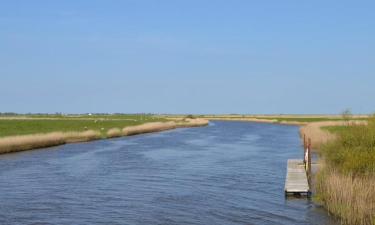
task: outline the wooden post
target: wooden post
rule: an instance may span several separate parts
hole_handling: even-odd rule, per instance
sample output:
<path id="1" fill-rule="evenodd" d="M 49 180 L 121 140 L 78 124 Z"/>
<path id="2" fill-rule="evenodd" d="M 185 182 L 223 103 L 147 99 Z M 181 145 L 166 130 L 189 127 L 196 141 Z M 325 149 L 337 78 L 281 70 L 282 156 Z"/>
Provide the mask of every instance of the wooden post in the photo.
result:
<path id="1" fill-rule="evenodd" d="M 307 145 L 306 142 L 306 134 L 304 134 L 303 137 L 303 149 L 304 147 L 303 161 L 305 165 L 306 168 L 306 156 L 305 158 Z"/>
<path id="2" fill-rule="evenodd" d="M 307 146 L 308 152 L 308 163 L 307 161 L 308 167 L 307 173 L 308 177 L 308 181 L 310 185 L 312 183 L 310 181 L 311 177 L 311 140 L 309 137 L 308 142 L 308 148 Z"/>

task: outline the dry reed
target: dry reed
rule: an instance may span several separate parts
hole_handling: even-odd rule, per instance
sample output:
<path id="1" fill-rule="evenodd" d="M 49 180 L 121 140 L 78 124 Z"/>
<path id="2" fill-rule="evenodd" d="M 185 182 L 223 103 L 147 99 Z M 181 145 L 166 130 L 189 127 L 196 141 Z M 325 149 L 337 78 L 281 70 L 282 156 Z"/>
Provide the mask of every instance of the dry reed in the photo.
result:
<path id="1" fill-rule="evenodd" d="M 111 128 L 113 129 L 109 129 L 107 132 L 107 137 L 109 138 L 113 138 L 122 136 L 122 132 L 120 128 Z"/>
<path id="2" fill-rule="evenodd" d="M 231 121 L 242 121 L 251 122 L 268 123 L 276 123 L 279 121 L 275 119 L 268 119 L 250 118 L 245 118 L 247 117 L 242 118 L 238 118 L 232 117 L 234 118 L 228 117 L 223 118 L 217 117 L 207 117 L 204 119 L 214 120 Z"/>
<path id="3" fill-rule="evenodd" d="M 100 139 L 101 135 L 99 131 L 87 130 L 89 131 L 79 132 L 68 132 L 64 133 L 66 142 L 67 143 L 84 142 L 93 140 Z"/>
<path id="4" fill-rule="evenodd" d="M 123 134 L 124 136 L 128 136 L 146 133 L 163 131 L 177 128 L 192 127 L 205 126 L 209 124 L 208 120 L 202 119 L 185 119 L 177 122 L 173 121 L 165 122 L 158 122 L 148 123 L 136 126 L 129 127 L 125 127 L 123 130 Z"/>
<path id="5" fill-rule="evenodd" d="M 326 208 L 332 213 L 340 218 L 342 224 L 352 224 L 371 225 L 375 224 L 375 176 L 356 177 L 349 175 L 351 174 L 344 175 L 328 168 L 326 172 L 324 169 L 319 173 L 320 178 L 318 179 L 317 190 L 319 194 L 318 199 L 323 202 Z"/>
<path id="6" fill-rule="evenodd" d="M 187 119 L 182 120 L 182 123 L 181 121 L 175 124 L 179 128 L 190 127 L 194 127 L 205 126 L 209 124 L 209 121 L 205 119 L 201 119 L 199 118 L 195 119 L 191 119 L 187 118 Z"/>
<path id="7" fill-rule="evenodd" d="M 325 121 L 321 122 L 312 122 L 300 128 L 300 133 L 301 137 L 306 136 L 306 138 L 310 138 L 311 140 L 312 148 L 317 149 L 319 149 L 322 145 L 327 143 L 327 142 L 335 140 L 337 136 L 334 134 L 326 130 L 322 129 L 323 127 L 336 126 L 357 125 L 362 125 L 368 123 L 365 121 Z"/>
<path id="8" fill-rule="evenodd" d="M 170 122 L 156 122 L 148 123 L 140 125 L 128 127 L 125 127 L 123 130 L 123 135 L 128 136 L 146 133 L 163 131 L 173 129 L 177 128 L 176 127 L 176 123 L 172 121 Z"/>
<path id="9" fill-rule="evenodd" d="M 60 145 L 68 143 L 84 142 L 99 139 L 101 138 L 101 134 L 99 131 L 87 130 L 89 131 L 77 132 L 55 132 L 43 134 L 37 134 L 14 136 L 0 138 L 0 154 L 42 148 Z M 122 130 L 118 128 L 113 128 L 107 131 L 107 137 L 114 137 L 127 136 L 145 133 L 155 132 L 173 129 L 181 127 L 189 127 L 204 126 L 208 124 L 208 120 L 198 119 L 186 119 L 185 121 L 177 123 L 173 121 L 167 122 L 159 122 L 147 123 L 142 125 L 126 127 Z"/>
<path id="10" fill-rule="evenodd" d="M 60 132 L 56 132 L 44 134 L 37 134 L 16 136 L 12 136 L 8 137 L 0 138 L 0 153 L 5 153 L 21 151 L 40 148 L 48 147 L 65 144 L 66 143 L 80 142 L 92 140 L 96 139 L 100 137 L 100 133 L 94 131 L 88 130 L 90 131 L 78 132 L 65 132 L 67 133 Z"/>

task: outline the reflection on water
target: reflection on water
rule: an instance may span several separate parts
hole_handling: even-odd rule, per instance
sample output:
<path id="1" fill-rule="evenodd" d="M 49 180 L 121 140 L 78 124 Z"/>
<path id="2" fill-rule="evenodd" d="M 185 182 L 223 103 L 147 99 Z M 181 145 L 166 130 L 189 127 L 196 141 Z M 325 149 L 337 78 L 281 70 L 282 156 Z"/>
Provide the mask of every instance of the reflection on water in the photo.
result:
<path id="1" fill-rule="evenodd" d="M 151 134 L 63 146 L 0 156 L 0 224 L 226 224 L 335 224 L 325 211 L 304 198 L 285 199 L 283 191 L 287 158 L 302 157 L 297 127 L 243 122 L 215 122 L 214 125 L 202 128 L 182 129 L 155 134 Z"/>

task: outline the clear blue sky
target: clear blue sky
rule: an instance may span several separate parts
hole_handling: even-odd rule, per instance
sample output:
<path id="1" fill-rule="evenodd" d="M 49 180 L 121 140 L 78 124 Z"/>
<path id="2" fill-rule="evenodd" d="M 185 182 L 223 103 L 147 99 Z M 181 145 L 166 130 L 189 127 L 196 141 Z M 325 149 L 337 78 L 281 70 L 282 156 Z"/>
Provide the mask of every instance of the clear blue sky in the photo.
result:
<path id="1" fill-rule="evenodd" d="M 126 0 L 120 1 L 68 0 L 60 1 L 54 0 L 34 1 L 2 0 L 0 6 L 0 111 L 26 112 L 59 112 L 72 113 L 97 112 L 206 113 L 338 113 L 349 107 L 356 113 L 375 113 L 375 1 L 316 0 L 312 1 L 271 0 L 267 1 L 231 0 Z"/>

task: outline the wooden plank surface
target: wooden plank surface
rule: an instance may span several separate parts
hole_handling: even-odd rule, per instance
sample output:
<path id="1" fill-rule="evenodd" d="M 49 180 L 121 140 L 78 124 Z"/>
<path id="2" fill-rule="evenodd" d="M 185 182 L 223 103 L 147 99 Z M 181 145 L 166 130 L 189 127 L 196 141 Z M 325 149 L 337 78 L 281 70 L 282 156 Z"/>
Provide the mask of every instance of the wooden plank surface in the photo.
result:
<path id="1" fill-rule="evenodd" d="M 297 159 L 289 159 L 288 161 L 287 168 L 287 172 L 285 184 L 285 190 L 286 194 L 291 193 L 295 193 L 308 194 L 310 191 L 308 183 L 308 181 L 305 169 L 303 162 L 303 160 Z"/>

